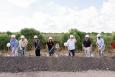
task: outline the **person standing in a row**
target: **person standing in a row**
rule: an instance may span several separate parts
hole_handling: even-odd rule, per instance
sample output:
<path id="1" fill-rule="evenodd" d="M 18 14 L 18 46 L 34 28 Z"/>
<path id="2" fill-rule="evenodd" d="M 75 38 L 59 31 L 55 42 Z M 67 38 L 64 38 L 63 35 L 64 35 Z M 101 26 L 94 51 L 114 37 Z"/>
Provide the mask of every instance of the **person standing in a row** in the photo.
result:
<path id="1" fill-rule="evenodd" d="M 35 53 L 36 56 L 41 56 L 40 51 L 41 47 L 40 40 L 39 40 L 37 35 L 35 35 L 34 38 L 33 43 L 34 41 Z"/>
<path id="2" fill-rule="evenodd" d="M 20 38 L 21 38 L 19 41 L 19 53 L 21 56 L 25 56 L 26 48 L 27 50 L 28 41 L 23 34 Z"/>
<path id="3" fill-rule="evenodd" d="M 76 46 L 77 41 L 73 35 L 70 35 L 70 37 L 67 41 L 67 47 L 69 51 L 69 56 L 75 56 L 75 52 Z"/>
<path id="4" fill-rule="evenodd" d="M 15 35 L 11 35 L 10 44 L 11 50 L 11 52 L 10 56 L 18 56 L 18 44 L 19 46 L 18 40 L 17 40 Z"/>
<path id="5" fill-rule="evenodd" d="M 92 46 L 91 41 L 89 37 L 89 35 L 85 35 L 85 37 L 83 41 L 83 45 L 82 46 L 84 51 L 85 57 L 91 57 L 91 50 Z"/>
<path id="6" fill-rule="evenodd" d="M 97 42 L 96 43 L 98 47 L 99 55 L 99 56 L 103 57 L 101 56 L 104 56 L 104 52 L 105 48 L 104 40 L 101 36 L 101 34 L 97 34 Z"/>
<path id="7" fill-rule="evenodd" d="M 52 37 L 49 37 L 47 44 L 47 45 L 49 56 L 52 56 L 54 53 L 55 45 Z"/>

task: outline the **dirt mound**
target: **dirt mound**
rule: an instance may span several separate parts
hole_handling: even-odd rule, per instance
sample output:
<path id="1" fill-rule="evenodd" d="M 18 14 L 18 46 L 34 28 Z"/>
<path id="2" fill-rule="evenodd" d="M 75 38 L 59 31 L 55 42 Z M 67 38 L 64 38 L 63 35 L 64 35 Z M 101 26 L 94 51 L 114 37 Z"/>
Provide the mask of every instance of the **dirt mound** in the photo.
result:
<path id="1" fill-rule="evenodd" d="M 108 70 L 115 71 L 115 57 L 111 57 L 107 58 L 109 57 L 97 58 L 93 58 L 77 57 L 66 57 L 62 56 L 64 57 L 57 57 L 59 58 L 53 57 L 0 57 L 0 72 L 24 72 L 39 71 L 52 71 L 67 72 L 85 71 L 90 70 Z"/>

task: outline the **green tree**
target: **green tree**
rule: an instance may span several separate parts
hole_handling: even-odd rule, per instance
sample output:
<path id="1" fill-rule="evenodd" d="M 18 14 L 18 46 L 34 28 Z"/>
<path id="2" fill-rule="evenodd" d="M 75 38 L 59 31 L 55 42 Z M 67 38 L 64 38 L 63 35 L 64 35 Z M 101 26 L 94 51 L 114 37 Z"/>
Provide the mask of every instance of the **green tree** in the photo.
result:
<path id="1" fill-rule="evenodd" d="M 62 43 L 66 42 L 71 34 L 74 35 L 77 40 L 77 44 L 76 48 L 79 50 L 82 50 L 82 44 L 84 36 L 86 33 L 84 32 L 82 32 L 76 29 L 70 29 L 69 32 L 64 34 L 62 38 Z"/>
<path id="2" fill-rule="evenodd" d="M 28 42 L 28 49 L 31 50 L 33 46 L 33 39 L 34 35 L 37 35 L 40 40 L 42 44 L 43 47 L 43 45 L 45 41 L 45 40 L 42 34 L 38 31 L 32 28 L 25 28 L 21 30 L 20 33 L 25 36 L 28 40 L 29 44 Z"/>
<path id="3" fill-rule="evenodd" d="M 112 37 L 112 41 L 115 42 L 115 34 L 113 32 Z"/>
<path id="4" fill-rule="evenodd" d="M 69 37 L 69 33 L 63 33 L 62 37 L 61 38 L 61 44 L 60 44 L 63 48 L 64 46 L 64 42 L 68 42 L 67 41 Z"/>
<path id="5" fill-rule="evenodd" d="M 82 45 L 83 39 L 86 33 L 84 32 L 82 32 L 76 29 L 71 29 L 70 28 L 69 33 L 74 35 L 77 40 L 77 48 L 78 50 L 82 50 Z"/>
<path id="6" fill-rule="evenodd" d="M 109 47 L 110 46 L 112 41 L 112 37 L 110 36 L 106 36 L 105 34 L 104 38 L 105 44 L 105 48 L 107 52 Z"/>
<path id="7" fill-rule="evenodd" d="M 6 34 L 0 34 L 0 50 L 2 50 L 6 49 L 6 45 L 9 41 L 9 36 Z"/>
<path id="8" fill-rule="evenodd" d="M 12 36 L 12 32 L 8 31 L 5 33 L 10 36 L 11 34 Z"/>

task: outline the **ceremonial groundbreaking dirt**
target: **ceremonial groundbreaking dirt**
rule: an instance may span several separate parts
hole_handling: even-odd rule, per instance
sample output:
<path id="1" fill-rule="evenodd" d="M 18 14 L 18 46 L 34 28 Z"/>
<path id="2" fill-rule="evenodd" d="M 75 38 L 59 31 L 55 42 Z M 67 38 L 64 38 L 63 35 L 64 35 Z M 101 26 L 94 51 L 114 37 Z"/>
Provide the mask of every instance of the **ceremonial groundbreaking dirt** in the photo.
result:
<path id="1" fill-rule="evenodd" d="M 26 72 L 41 71 L 62 72 L 76 72 L 83 71 L 94 70 L 99 71 L 97 70 L 108 71 L 115 71 L 115 57 L 106 57 L 94 58 L 78 57 L 74 57 L 62 56 L 60 57 L 0 57 L 0 72 L 10 72 L 15 73 L 22 72 Z"/>
<path id="2" fill-rule="evenodd" d="M 0 77 L 115 77 L 115 57 L 102 57 L 94 58 L 78 57 L 71 57 L 65 56 L 62 56 L 58 57 L 0 57 Z"/>

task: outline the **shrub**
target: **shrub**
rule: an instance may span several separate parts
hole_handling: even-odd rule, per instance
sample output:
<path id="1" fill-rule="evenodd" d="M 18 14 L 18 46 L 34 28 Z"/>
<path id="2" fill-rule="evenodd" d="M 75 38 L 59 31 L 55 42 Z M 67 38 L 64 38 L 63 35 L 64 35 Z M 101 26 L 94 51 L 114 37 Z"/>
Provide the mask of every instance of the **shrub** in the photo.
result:
<path id="1" fill-rule="evenodd" d="M 6 45 L 9 41 L 9 36 L 6 34 L 0 34 L 0 50 L 2 50 L 6 49 Z"/>
<path id="2" fill-rule="evenodd" d="M 43 45 L 45 41 L 45 40 L 42 34 L 38 31 L 32 28 L 25 28 L 21 30 L 20 33 L 25 36 L 28 40 L 29 44 L 28 42 L 28 49 L 31 50 L 33 46 L 33 39 L 34 35 L 37 35 L 40 40 L 42 44 L 43 47 Z"/>
<path id="3" fill-rule="evenodd" d="M 82 44 L 85 33 L 84 32 L 80 32 L 80 31 L 76 29 L 72 29 L 70 30 L 69 31 L 69 32 L 64 34 L 61 40 L 62 40 L 62 43 L 66 42 L 71 34 L 74 35 L 77 41 L 77 45 L 76 46 L 77 50 L 82 50 Z"/>

